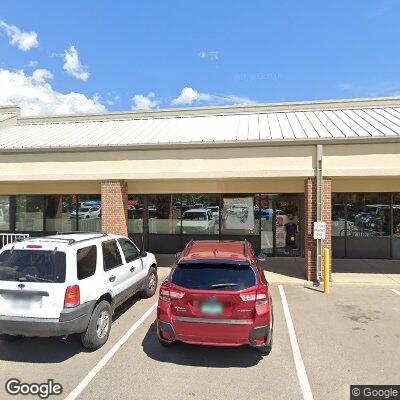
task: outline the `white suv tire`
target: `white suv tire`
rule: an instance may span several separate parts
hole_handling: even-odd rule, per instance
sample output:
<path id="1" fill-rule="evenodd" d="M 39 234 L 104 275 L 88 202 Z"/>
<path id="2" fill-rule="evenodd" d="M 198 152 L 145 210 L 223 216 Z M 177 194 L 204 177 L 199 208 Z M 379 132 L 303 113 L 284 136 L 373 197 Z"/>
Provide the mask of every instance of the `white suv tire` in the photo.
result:
<path id="1" fill-rule="evenodd" d="M 94 308 L 88 326 L 85 332 L 82 333 L 81 338 L 82 343 L 85 348 L 92 349 L 97 349 L 103 346 L 107 341 L 111 330 L 112 320 L 112 312 L 111 305 L 107 301 L 103 300 Z"/>
<path id="2" fill-rule="evenodd" d="M 157 269 L 154 267 L 150 267 L 145 283 L 145 286 L 141 293 L 142 298 L 148 298 L 152 297 L 155 293 L 157 289 L 158 281 Z"/>

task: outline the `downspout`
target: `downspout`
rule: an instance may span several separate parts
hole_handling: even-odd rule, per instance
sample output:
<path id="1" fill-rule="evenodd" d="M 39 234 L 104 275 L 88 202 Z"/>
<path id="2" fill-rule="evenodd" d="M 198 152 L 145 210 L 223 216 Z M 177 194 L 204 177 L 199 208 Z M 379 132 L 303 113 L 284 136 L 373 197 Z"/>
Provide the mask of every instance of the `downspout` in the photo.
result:
<path id="1" fill-rule="evenodd" d="M 316 199 L 317 203 L 316 218 L 317 221 L 323 221 L 323 167 L 322 163 L 323 153 L 323 147 L 320 143 L 316 147 Z M 318 287 L 322 279 L 323 259 L 323 239 L 317 239 L 316 264 L 316 284 Z"/>

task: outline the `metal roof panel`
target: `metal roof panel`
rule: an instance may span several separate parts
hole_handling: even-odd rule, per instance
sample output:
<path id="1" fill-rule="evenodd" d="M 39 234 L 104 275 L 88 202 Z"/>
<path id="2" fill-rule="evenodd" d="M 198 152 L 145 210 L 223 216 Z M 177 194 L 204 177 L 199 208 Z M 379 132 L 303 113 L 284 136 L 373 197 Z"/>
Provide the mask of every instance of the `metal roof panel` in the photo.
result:
<path id="1" fill-rule="evenodd" d="M 345 139 L 355 137 L 373 137 L 400 136 L 400 106 L 391 105 L 387 107 L 367 107 L 332 109 L 320 109 L 238 113 L 201 115 L 174 115 L 141 118 L 135 117 L 122 119 L 86 120 L 81 119 L 74 121 L 69 120 L 29 123 L 20 123 L 4 127 L 0 134 L 0 149 L 25 149 L 124 146 L 146 144 L 155 144 L 231 142 L 291 140 L 291 141 L 321 138 Z M 11 114 L 0 114 L 0 119 L 9 118 Z"/>

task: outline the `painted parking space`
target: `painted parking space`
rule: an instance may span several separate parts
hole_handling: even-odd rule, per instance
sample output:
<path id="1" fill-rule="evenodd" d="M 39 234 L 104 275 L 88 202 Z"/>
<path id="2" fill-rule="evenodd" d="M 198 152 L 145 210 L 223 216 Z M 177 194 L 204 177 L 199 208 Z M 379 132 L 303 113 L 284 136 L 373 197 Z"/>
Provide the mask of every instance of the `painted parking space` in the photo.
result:
<path id="1" fill-rule="evenodd" d="M 0 381 L 4 382 L 12 376 L 27 382 L 44 382 L 51 378 L 63 385 L 64 391 L 60 398 L 97 400 L 113 398 L 126 399 L 208 399 L 212 398 L 225 399 L 264 398 L 285 399 L 347 399 L 350 384 L 395 383 L 399 364 L 398 343 L 400 339 L 398 295 L 386 288 L 356 287 L 335 287 L 329 296 L 300 286 L 286 285 L 281 288 L 271 285 L 275 318 L 273 350 L 269 356 L 263 357 L 255 350 L 249 347 L 229 348 L 184 345 L 179 343 L 169 348 L 162 347 L 156 340 L 154 298 L 145 300 L 133 299 L 117 310 L 109 342 L 100 351 L 84 352 L 77 337 L 64 341 L 57 339 L 25 339 L 12 343 L 0 342 Z M 309 394 L 304 388 L 285 314 L 285 306 L 280 291 L 284 292 L 304 370 L 309 382 Z M 2 392 L 0 398 L 10 398 Z"/>
<path id="2" fill-rule="evenodd" d="M 145 299 L 135 296 L 120 307 L 114 313 L 112 329 L 109 340 L 102 348 L 96 351 L 85 351 L 82 347 L 78 334 L 71 336 L 65 341 L 59 338 L 23 338 L 14 342 L 7 342 L 0 340 L 0 399 L 15 398 L 7 395 L 4 388 L 5 382 L 12 378 L 17 378 L 24 382 L 46 382 L 49 378 L 62 385 L 64 390 L 61 398 L 65 398 L 85 377 L 100 360 L 105 356 L 127 331 L 156 301 L 156 297 Z M 160 281 L 168 274 L 168 269 L 159 269 Z M 25 399 L 30 397 L 20 396 Z"/>
<path id="3" fill-rule="evenodd" d="M 144 323 L 85 389 L 79 398 L 84 399 L 107 399 L 112 394 L 115 399 L 153 399 L 157 398 L 170 399 L 227 399 L 264 398 L 287 399 L 303 399 L 297 377 L 281 303 L 277 287 L 272 287 L 274 302 L 275 324 L 274 331 L 274 347 L 269 357 L 262 357 L 256 350 L 246 346 L 236 348 L 224 347 L 193 346 L 180 343 L 168 348 L 161 347 L 156 338 L 155 315 Z M 118 380 L 114 379 L 118 370 Z"/>
<path id="4" fill-rule="evenodd" d="M 400 368 L 400 352 L 399 348 L 400 336 L 400 311 L 398 298 L 385 287 L 366 287 L 355 286 L 351 287 L 335 286 L 328 296 L 315 291 L 297 286 L 286 286 L 285 291 L 290 307 L 302 355 L 315 399 L 333 400 L 349 398 L 349 384 L 398 384 L 398 372 Z"/>

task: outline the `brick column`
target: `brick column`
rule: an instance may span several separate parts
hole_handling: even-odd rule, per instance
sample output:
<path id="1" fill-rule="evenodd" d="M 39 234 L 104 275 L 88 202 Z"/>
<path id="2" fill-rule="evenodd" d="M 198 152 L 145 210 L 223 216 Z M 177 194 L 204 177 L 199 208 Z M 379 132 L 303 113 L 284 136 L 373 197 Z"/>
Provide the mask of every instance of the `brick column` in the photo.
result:
<path id="1" fill-rule="evenodd" d="M 317 201 L 316 178 L 307 178 L 305 181 L 304 200 L 305 218 L 305 223 L 304 227 L 305 233 L 305 266 L 307 278 L 310 282 L 316 280 L 316 261 L 317 241 L 313 237 L 313 222 L 316 221 L 317 215 Z M 326 224 L 326 238 L 323 242 L 323 247 L 329 248 L 332 255 L 331 234 L 331 200 L 332 196 L 331 189 L 331 178 L 323 178 L 323 194 L 322 217 Z"/>
<path id="2" fill-rule="evenodd" d="M 127 236 L 128 232 L 127 221 L 128 223 L 128 187 L 126 181 L 101 181 L 102 223 L 102 231 L 111 234 L 115 234 Z"/>

